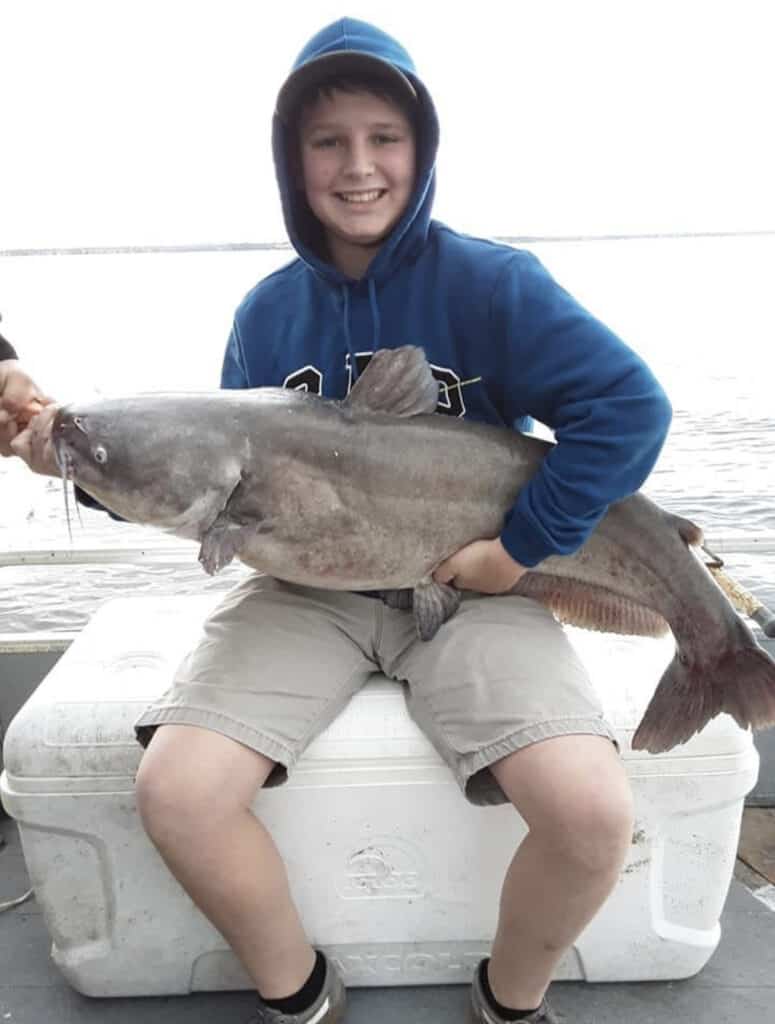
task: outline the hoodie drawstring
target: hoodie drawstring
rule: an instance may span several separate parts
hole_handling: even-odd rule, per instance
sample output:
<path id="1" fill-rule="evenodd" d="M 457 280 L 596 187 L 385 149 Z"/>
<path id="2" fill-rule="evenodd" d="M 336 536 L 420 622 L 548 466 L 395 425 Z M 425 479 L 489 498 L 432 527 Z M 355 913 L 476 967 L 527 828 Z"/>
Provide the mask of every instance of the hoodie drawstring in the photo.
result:
<path id="1" fill-rule="evenodd" d="M 352 384 L 358 378 L 358 369 L 355 352 L 353 346 L 350 324 L 350 286 L 342 283 L 341 288 L 343 300 L 343 321 L 346 349 L 350 359 Z M 378 351 L 381 337 L 379 308 L 377 300 L 376 284 L 373 279 L 368 279 L 369 299 L 373 325 L 373 334 L 372 351 Z"/>
<path id="2" fill-rule="evenodd" d="M 380 346 L 380 325 L 379 310 L 377 302 L 376 289 L 376 285 L 374 279 L 370 278 L 368 283 L 369 285 L 369 292 L 370 304 L 372 315 L 374 331 L 373 344 L 373 351 L 377 351 Z"/>
<path id="3" fill-rule="evenodd" d="M 341 285 L 343 300 L 343 316 L 346 350 L 349 355 L 351 371 L 351 379 L 354 384 L 357 371 L 355 355 L 353 350 L 349 319 L 350 308 L 349 287 L 346 283 Z"/>

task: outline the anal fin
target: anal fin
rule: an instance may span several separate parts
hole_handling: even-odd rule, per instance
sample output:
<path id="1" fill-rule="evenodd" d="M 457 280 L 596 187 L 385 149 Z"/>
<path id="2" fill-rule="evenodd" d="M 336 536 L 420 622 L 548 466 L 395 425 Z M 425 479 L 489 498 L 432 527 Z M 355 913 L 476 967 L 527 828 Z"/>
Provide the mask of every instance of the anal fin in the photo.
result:
<path id="1" fill-rule="evenodd" d="M 669 627 L 664 618 L 656 612 L 649 608 L 599 585 L 538 572 L 529 572 L 523 575 L 511 593 L 534 599 L 547 606 L 560 622 L 590 630 L 619 634 L 658 637 L 667 634 Z"/>

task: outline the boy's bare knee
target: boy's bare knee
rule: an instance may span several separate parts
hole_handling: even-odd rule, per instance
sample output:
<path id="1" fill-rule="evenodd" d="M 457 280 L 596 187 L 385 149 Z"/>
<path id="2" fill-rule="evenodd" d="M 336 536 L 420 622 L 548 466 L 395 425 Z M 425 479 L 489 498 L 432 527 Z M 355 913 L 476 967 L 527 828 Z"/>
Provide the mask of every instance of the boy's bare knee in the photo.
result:
<path id="1" fill-rule="evenodd" d="M 630 846 L 633 832 L 633 801 L 629 788 L 617 785 L 608 788 L 602 783 L 590 780 L 588 791 L 576 792 L 574 800 L 550 820 L 544 820 L 537 833 L 554 853 L 571 863 L 576 870 L 593 876 L 618 872 Z"/>
<path id="2" fill-rule="evenodd" d="M 141 822 L 151 838 L 156 841 L 171 835 L 184 836 L 188 833 L 200 833 L 209 824 L 216 824 L 229 815 L 249 807 L 274 766 L 274 762 L 234 741 L 215 733 L 188 727 L 167 726 L 157 730 L 142 759 L 135 782 L 136 803 Z"/>
<path id="3" fill-rule="evenodd" d="M 634 824 L 632 798 L 630 793 L 614 792 L 599 794 L 593 801 L 588 820 L 585 825 L 580 846 L 580 857 L 589 870 L 596 872 L 619 871 L 631 844 Z"/>
<path id="4" fill-rule="evenodd" d="M 565 862 L 569 869 L 586 874 L 604 874 L 618 872 L 631 842 L 633 826 L 633 798 L 624 766 L 608 740 L 597 736 L 581 735 L 554 738 L 519 751 L 493 766 L 493 771 L 505 792 L 528 823 L 535 842 L 540 843 L 547 857 Z"/>

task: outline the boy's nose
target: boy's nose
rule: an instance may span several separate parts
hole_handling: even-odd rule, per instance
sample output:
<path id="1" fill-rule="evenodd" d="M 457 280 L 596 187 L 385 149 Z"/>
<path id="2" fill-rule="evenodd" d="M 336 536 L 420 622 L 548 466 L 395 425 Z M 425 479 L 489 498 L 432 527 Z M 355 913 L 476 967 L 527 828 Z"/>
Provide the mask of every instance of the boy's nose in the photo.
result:
<path id="1" fill-rule="evenodd" d="M 363 144 L 354 143 L 348 148 L 347 155 L 347 159 L 343 169 L 345 174 L 355 178 L 366 177 L 374 172 L 374 163 L 373 158 L 367 146 Z"/>

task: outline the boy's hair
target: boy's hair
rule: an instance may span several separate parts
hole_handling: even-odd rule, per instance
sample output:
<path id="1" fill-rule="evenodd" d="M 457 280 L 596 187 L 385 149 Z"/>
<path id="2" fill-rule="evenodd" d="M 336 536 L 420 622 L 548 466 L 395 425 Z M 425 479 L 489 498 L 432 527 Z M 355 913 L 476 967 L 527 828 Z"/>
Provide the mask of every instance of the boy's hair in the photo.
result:
<path id="1" fill-rule="evenodd" d="M 390 80 L 377 74 L 352 74 L 333 75 L 321 82 L 310 85 L 306 90 L 302 92 L 296 105 L 291 120 L 291 138 L 298 138 L 298 128 L 302 113 L 317 102 L 320 98 L 330 99 L 335 91 L 350 93 L 366 92 L 396 105 L 408 119 L 416 134 L 418 123 L 418 103 L 407 95 L 407 91 L 393 84 Z"/>

